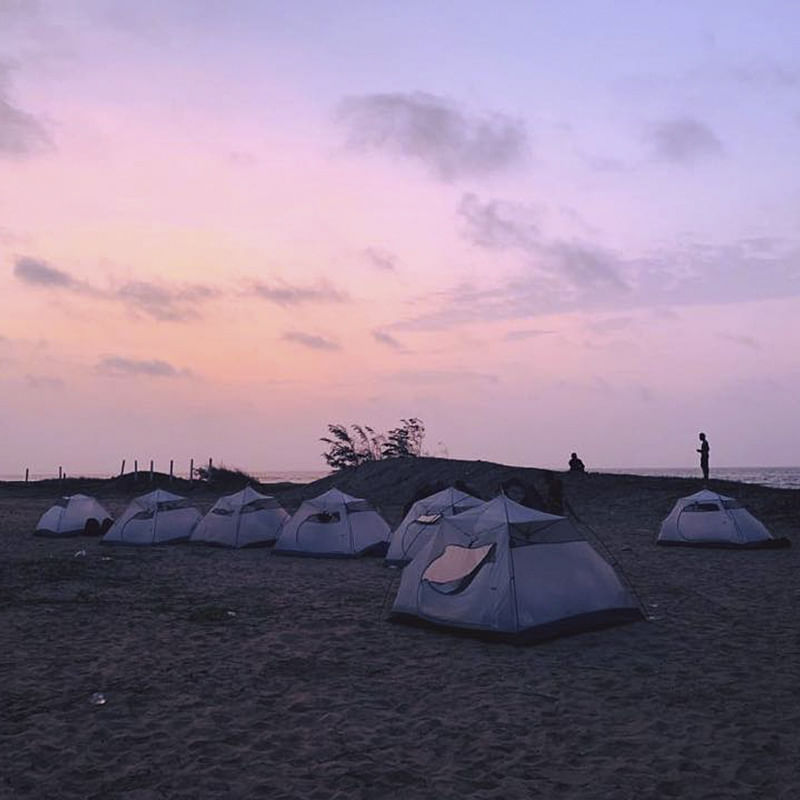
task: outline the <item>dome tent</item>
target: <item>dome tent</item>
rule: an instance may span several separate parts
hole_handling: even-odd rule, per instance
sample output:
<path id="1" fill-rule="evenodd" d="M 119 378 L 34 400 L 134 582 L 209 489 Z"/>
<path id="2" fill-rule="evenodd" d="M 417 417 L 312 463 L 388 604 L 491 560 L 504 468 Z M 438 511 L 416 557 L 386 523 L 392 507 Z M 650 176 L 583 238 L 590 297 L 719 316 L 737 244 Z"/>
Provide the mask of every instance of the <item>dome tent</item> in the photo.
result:
<path id="1" fill-rule="evenodd" d="M 157 490 L 148 494 L 135 498 L 123 514 L 112 526 L 102 539 L 103 543 L 137 545 L 152 545 L 175 542 L 188 539 L 192 531 L 201 518 L 200 512 L 189 504 L 187 499 L 164 490 Z"/>
<path id="2" fill-rule="evenodd" d="M 481 507 L 444 519 L 437 534 L 403 571 L 391 618 L 411 622 L 422 621 L 449 628 L 474 631 L 516 641 L 534 641 L 643 618 L 638 604 L 612 568 L 579 533 L 567 518 L 530 509 L 501 495 Z"/>
<path id="3" fill-rule="evenodd" d="M 430 540 L 436 532 L 445 517 L 455 515 L 474 507 L 483 505 L 484 501 L 456 488 L 450 487 L 415 501 L 397 528 L 392 534 L 386 558 L 387 565 L 403 565 L 409 562 Z"/>
<path id="4" fill-rule="evenodd" d="M 34 535 L 48 537 L 71 537 L 84 534 L 89 535 L 98 535 L 105 532 L 111 524 L 112 518 L 110 514 L 95 498 L 81 494 L 77 494 L 60 498 L 43 514 L 38 523 Z"/>
<path id="5" fill-rule="evenodd" d="M 303 502 L 299 508 L 285 524 L 275 545 L 274 553 L 284 555 L 331 557 L 355 557 L 368 554 L 382 555 L 386 550 L 390 533 L 389 526 L 367 500 L 348 495 L 336 489 L 332 489 L 315 498 Z"/>
<path id="6" fill-rule="evenodd" d="M 192 542 L 239 548 L 251 546 L 272 544 L 278 538 L 281 528 L 289 516 L 274 497 L 262 494 L 248 486 L 239 492 L 221 497 L 201 520 L 190 536 Z"/>
<path id="7" fill-rule="evenodd" d="M 694 494 L 679 499 L 668 516 L 662 522 L 657 540 L 657 544 L 752 549 L 786 547 L 792 543 L 786 538 L 774 538 L 764 525 L 734 499 L 705 489 Z"/>

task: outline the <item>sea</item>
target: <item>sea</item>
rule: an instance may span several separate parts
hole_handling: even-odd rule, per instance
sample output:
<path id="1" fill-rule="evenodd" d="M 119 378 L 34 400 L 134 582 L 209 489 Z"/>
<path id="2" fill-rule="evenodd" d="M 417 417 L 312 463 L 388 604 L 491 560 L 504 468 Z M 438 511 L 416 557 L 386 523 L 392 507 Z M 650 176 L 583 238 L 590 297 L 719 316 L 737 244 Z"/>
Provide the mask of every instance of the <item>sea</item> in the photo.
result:
<path id="1" fill-rule="evenodd" d="M 777 488 L 800 489 L 800 467 L 712 467 L 711 478 L 722 480 L 756 484 Z M 265 471 L 254 470 L 247 472 L 263 483 L 278 483 L 282 482 L 309 483 L 331 474 L 328 470 L 313 470 Z M 699 468 L 607 468 L 597 467 L 590 471 L 605 473 L 690 478 L 700 478 Z M 102 478 L 112 477 L 107 473 L 74 470 L 68 474 L 73 477 Z M 58 472 L 35 472 L 31 471 L 28 476 L 30 481 L 58 478 Z M 25 479 L 24 473 L 0 474 L 0 481 L 20 481 Z M 188 475 L 176 472 L 177 477 L 188 477 Z"/>
<path id="2" fill-rule="evenodd" d="M 800 467 L 720 467 L 716 468 L 712 466 L 709 478 L 721 480 L 757 484 L 775 488 L 800 489 Z M 599 468 L 593 471 L 604 473 L 687 478 L 700 478 L 702 475 L 698 467 L 693 468 Z"/>

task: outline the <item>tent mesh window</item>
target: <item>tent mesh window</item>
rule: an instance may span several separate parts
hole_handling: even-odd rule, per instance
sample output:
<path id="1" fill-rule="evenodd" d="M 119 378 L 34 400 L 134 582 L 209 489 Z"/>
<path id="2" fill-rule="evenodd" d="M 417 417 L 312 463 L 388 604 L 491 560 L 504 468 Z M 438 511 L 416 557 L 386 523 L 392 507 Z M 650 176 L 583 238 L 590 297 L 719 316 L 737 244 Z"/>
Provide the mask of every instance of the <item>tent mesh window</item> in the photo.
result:
<path id="1" fill-rule="evenodd" d="M 350 513 L 365 512 L 374 510 L 371 504 L 365 500 L 354 501 L 348 502 L 344 505 L 349 514 Z"/>
<path id="2" fill-rule="evenodd" d="M 178 500 L 159 501 L 157 505 L 158 511 L 168 511 L 192 507 L 188 499 L 183 498 Z"/>
<path id="3" fill-rule="evenodd" d="M 724 500 L 722 506 L 726 509 L 739 509 L 744 507 L 738 501 L 734 499 Z"/>
<path id="4" fill-rule="evenodd" d="M 241 514 L 252 513 L 261 510 L 274 509 L 280 507 L 278 502 L 275 498 L 271 498 L 257 499 L 252 501 L 243 506 L 241 510 Z"/>
<path id="5" fill-rule="evenodd" d="M 509 523 L 510 543 L 511 548 L 541 544 L 549 544 L 576 541 L 582 541 L 582 537 L 569 525 L 562 524 L 562 519 L 548 523 L 535 522 Z"/>
<path id="6" fill-rule="evenodd" d="M 222 516 L 228 516 L 233 515 L 234 512 L 233 509 L 225 508 L 213 508 L 211 512 L 212 514 Z"/>
<path id="7" fill-rule="evenodd" d="M 323 511 L 309 516 L 306 521 L 326 524 L 334 523 L 340 520 L 340 512 L 331 512 Z"/>
<path id="8" fill-rule="evenodd" d="M 719 505 L 714 502 L 696 502 L 689 504 L 683 508 L 683 513 L 695 513 L 714 512 L 718 512 L 721 510 Z"/>

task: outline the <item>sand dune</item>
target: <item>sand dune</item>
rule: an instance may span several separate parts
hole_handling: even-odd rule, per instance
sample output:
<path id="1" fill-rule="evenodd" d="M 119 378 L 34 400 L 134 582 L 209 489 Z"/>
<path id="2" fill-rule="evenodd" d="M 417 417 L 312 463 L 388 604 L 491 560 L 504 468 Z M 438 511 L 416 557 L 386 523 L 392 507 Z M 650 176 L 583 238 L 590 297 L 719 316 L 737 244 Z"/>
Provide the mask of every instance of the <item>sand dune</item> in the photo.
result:
<path id="1" fill-rule="evenodd" d="M 234 551 L 180 545 L 137 549 L 109 548 L 92 539 L 44 540 L 31 536 L 37 519 L 57 495 L 57 487 L 0 485 L 0 628 L 4 647 L 0 659 L 0 741 L 3 757 L 0 797 L 17 798 L 450 798 L 794 798 L 800 796 L 800 636 L 797 620 L 800 580 L 800 492 L 719 483 L 713 487 L 738 497 L 775 532 L 795 540 L 790 550 L 747 552 L 656 548 L 657 526 L 676 498 L 697 488 L 690 480 L 593 475 L 565 478 L 566 499 L 601 547 L 606 547 L 638 592 L 652 621 L 560 639 L 534 647 L 517 647 L 389 624 L 385 619 L 399 575 L 375 559 L 344 561 L 274 558 L 267 549 Z M 543 488 L 541 472 L 479 462 L 424 460 L 376 464 L 305 487 L 281 487 L 277 494 L 289 510 L 331 485 L 374 501 L 394 525 L 418 484 L 461 478 L 488 496 L 512 473 Z M 92 487 L 111 513 L 120 513 L 135 490 L 108 482 Z M 217 494 L 197 486 L 191 495 L 205 511 Z M 105 705 L 90 704 L 94 692 L 105 694 Z"/>

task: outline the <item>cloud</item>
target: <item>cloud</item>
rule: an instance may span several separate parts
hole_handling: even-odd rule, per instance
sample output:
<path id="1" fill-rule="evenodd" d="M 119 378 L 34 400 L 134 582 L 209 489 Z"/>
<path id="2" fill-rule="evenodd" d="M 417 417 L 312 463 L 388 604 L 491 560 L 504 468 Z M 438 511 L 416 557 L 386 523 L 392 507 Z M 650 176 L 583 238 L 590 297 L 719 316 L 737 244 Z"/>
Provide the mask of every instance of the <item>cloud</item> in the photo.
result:
<path id="1" fill-rule="evenodd" d="M 536 249 L 540 242 L 540 232 L 538 224 L 534 221 L 532 211 L 526 207 L 497 200 L 492 200 L 482 203 L 474 193 L 464 193 L 461 198 L 457 211 L 465 223 L 464 235 L 466 239 L 476 245 L 489 249 L 503 249 L 516 248 L 530 252 Z"/>
<path id="2" fill-rule="evenodd" d="M 29 257 L 21 257 L 16 259 L 13 272 L 17 278 L 28 285 L 78 291 L 84 289 L 86 285 L 74 279 L 69 273 L 51 266 L 45 261 Z"/>
<path id="3" fill-rule="evenodd" d="M 466 370 L 405 370 L 389 374 L 387 378 L 399 381 L 404 384 L 414 384 L 431 385 L 469 383 L 486 384 L 498 384 L 500 379 L 496 374 L 477 372 Z"/>
<path id="4" fill-rule="evenodd" d="M 291 331 L 283 335 L 283 340 L 298 344 L 311 349 L 327 351 L 336 351 L 341 349 L 339 344 L 331 340 L 315 335 L 297 331 Z"/>
<path id="5" fill-rule="evenodd" d="M 608 312 L 650 308 L 655 313 L 675 319 L 674 308 L 724 304 L 800 296 L 800 248 L 775 243 L 774 249 L 755 253 L 748 240 L 725 246 L 713 246 L 696 243 L 635 257 L 624 257 L 588 242 L 562 249 L 560 271 L 551 264 L 537 265 L 536 259 L 527 259 L 514 275 L 492 280 L 490 274 L 482 285 L 462 282 L 430 296 L 418 298 L 418 306 L 428 310 L 383 327 L 390 330 L 438 330 L 473 322 L 530 319 L 542 315 L 573 311 Z M 621 319 L 616 319 L 611 325 L 622 325 Z M 543 258 L 548 256 L 550 250 L 544 249 Z"/>
<path id="6" fill-rule="evenodd" d="M 113 297 L 133 309 L 142 312 L 159 321 L 185 321 L 199 318 L 198 305 L 217 296 L 220 292 L 210 287 L 199 285 L 187 285 L 176 288 L 145 281 L 130 281 L 115 291 Z"/>
<path id="7" fill-rule="evenodd" d="M 385 271 L 394 271 L 396 268 L 396 257 L 390 253 L 384 250 L 372 247 L 368 247 L 362 251 L 365 258 L 370 265 L 377 269 Z"/>
<path id="8" fill-rule="evenodd" d="M 717 333 L 718 338 L 722 339 L 747 348 L 755 350 L 762 350 L 762 345 L 755 338 L 744 335 L 740 335 L 724 333 Z"/>
<path id="9" fill-rule="evenodd" d="M 603 318 L 589 322 L 586 327 L 593 332 L 601 334 L 612 333 L 631 327 L 635 322 L 633 317 L 626 316 L 624 317 L 619 317 Z"/>
<path id="10" fill-rule="evenodd" d="M 506 341 L 521 341 L 536 338 L 547 335 L 552 334 L 553 330 L 535 329 L 530 329 L 526 330 L 520 330 L 510 331 L 505 334 L 503 338 Z"/>
<path id="11" fill-rule="evenodd" d="M 10 65 L 0 63 L 0 157 L 22 158 L 52 149 L 52 144 L 49 134 L 39 118 L 13 105 L 8 92 Z"/>
<path id="12" fill-rule="evenodd" d="M 39 375 L 33 375 L 29 374 L 25 376 L 25 383 L 29 388 L 51 390 L 63 388 L 64 382 L 62 379 L 55 377 Z"/>
<path id="13" fill-rule="evenodd" d="M 769 87 L 767 88 L 793 89 L 800 85 L 800 69 L 794 66 L 790 66 L 768 59 L 757 60 L 744 65 L 738 65 L 730 68 L 730 75 L 733 80 L 741 84 L 750 85 L 756 88 Z"/>
<path id="14" fill-rule="evenodd" d="M 199 317 L 197 306 L 221 294 L 216 288 L 200 285 L 186 285 L 170 286 L 165 284 L 146 281 L 130 281 L 115 289 L 105 290 L 96 288 L 84 281 L 80 281 L 67 272 L 52 266 L 43 260 L 29 257 L 17 258 L 13 271 L 16 278 L 31 286 L 49 288 L 85 294 L 108 301 L 117 302 L 160 321 L 186 321 Z"/>
<path id="15" fill-rule="evenodd" d="M 618 271 L 616 256 L 595 245 L 588 245 L 574 241 L 548 240 L 541 233 L 538 225 L 534 222 L 532 210 L 524 206 L 495 200 L 483 202 L 473 193 L 464 193 L 457 210 L 465 224 L 462 234 L 467 241 L 481 248 L 492 250 L 517 250 L 525 255 L 527 268 L 540 276 L 541 289 L 547 293 L 569 287 L 580 292 L 602 290 L 621 291 L 628 287 Z"/>
<path id="16" fill-rule="evenodd" d="M 543 252 L 545 268 L 553 273 L 566 277 L 571 284 L 583 291 L 592 291 L 600 289 L 625 290 L 629 287 L 620 275 L 620 262 L 616 255 L 598 246 L 572 242 L 557 241 L 547 246 Z"/>
<path id="17" fill-rule="evenodd" d="M 460 110 L 444 98 L 421 92 L 410 93 L 387 93 L 347 97 L 340 103 L 337 112 L 337 120 L 348 129 L 348 146 L 355 151 L 382 151 L 420 161 L 439 179 L 447 181 L 462 177 L 481 176 L 506 169 L 523 161 L 528 152 L 528 141 L 524 127 L 520 121 L 499 113 L 473 117 Z"/>
<path id="18" fill-rule="evenodd" d="M 263 283 L 257 283 L 253 285 L 252 291 L 258 297 L 283 307 L 291 307 L 305 304 L 326 303 L 340 303 L 348 301 L 348 296 L 325 281 L 320 281 L 316 286 L 293 286 L 281 281 L 271 285 Z"/>
<path id="19" fill-rule="evenodd" d="M 240 167 L 251 167 L 258 163 L 259 159 L 255 154 L 247 151 L 240 151 L 232 151 L 227 154 L 227 159 L 230 164 Z"/>
<path id="20" fill-rule="evenodd" d="M 167 362 L 158 359 L 146 360 L 131 359 L 119 356 L 108 356 L 101 359 L 95 368 L 98 373 L 110 376 L 129 376 L 164 377 L 171 378 L 190 375 L 189 370 L 179 369 Z"/>
<path id="21" fill-rule="evenodd" d="M 402 344 L 394 337 L 387 333 L 379 330 L 373 330 L 372 333 L 373 338 L 378 342 L 390 348 L 397 350 L 402 350 L 403 348 Z"/>
<path id="22" fill-rule="evenodd" d="M 706 158 L 718 156 L 723 153 L 722 143 L 707 125 L 695 119 L 685 117 L 653 123 L 646 132 L 645 137 L 650 145 L 654 156 L 659 159 L 680 164 L 690 164 Z"/>
<path id="23" fill-rule="evenodd" d="M 622 173 L 630 171 L 632 169 L 631 165 L 621 159 L 614 157 L 591 155 L 585 155 L 582 159 L 590 169 L 597 172 L 606 173 Z"/>

